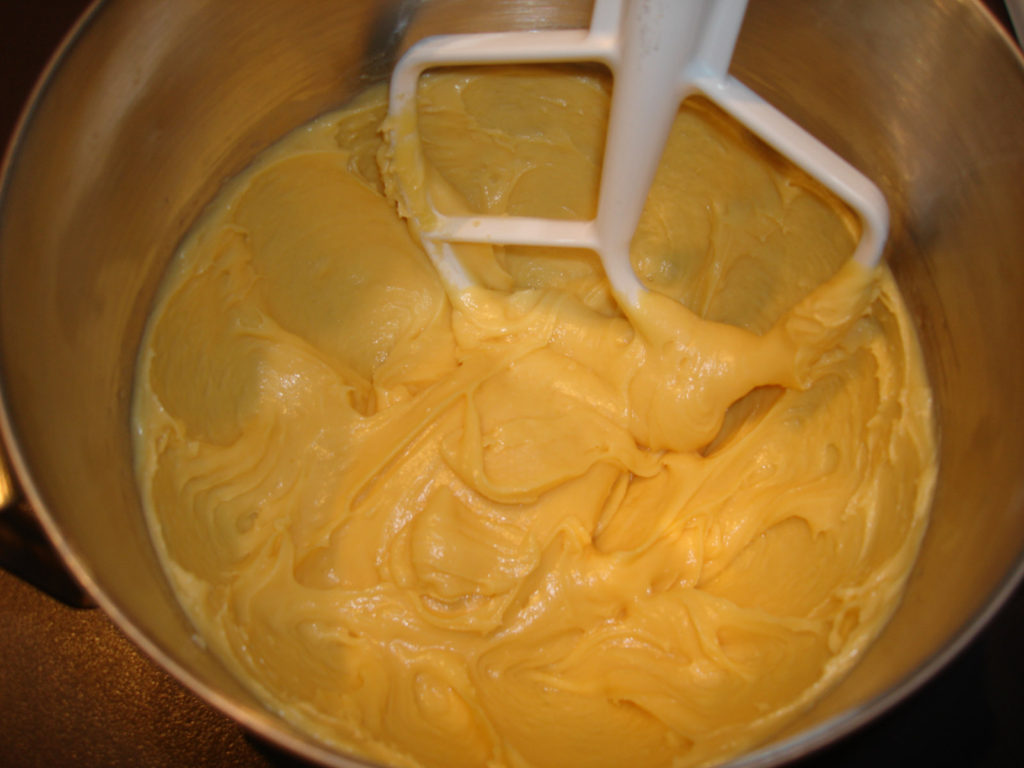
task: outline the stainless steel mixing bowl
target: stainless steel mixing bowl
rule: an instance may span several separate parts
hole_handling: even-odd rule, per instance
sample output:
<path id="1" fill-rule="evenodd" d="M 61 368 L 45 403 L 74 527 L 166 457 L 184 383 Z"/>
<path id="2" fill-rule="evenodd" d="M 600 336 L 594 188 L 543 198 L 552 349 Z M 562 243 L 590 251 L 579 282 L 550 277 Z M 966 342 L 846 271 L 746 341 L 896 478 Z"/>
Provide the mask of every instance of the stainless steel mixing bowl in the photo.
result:
<path id="1" fill-rule="evenodd" d="M 5 439 L 22 488 L 73 573 L 129 636 L 184 684 L 257 733 L 308 758 L 334 765 L 352 765 L 346 757 L 330 753 L 264 709 L 202 647 L 169 590 L 144 527 L 132 471 L 128 411 L 136 349 L 160 273 L 191 222 L 220 185 L 272 141 L 385 75 L 396 54 L 409 42 L 433 32 L 586 25 L 589 3 L 524 0 L 401 2 L 317 0 L 111 0 L 94 7 L 76 29 L 45 76 L 7 157 L 0 207 L 0 375 Z M 1019 349 L 1024 310 L 1024 62 L 980 5 L 963 0 L 754 0 L 740 39 L 732 71 L 872 177 L 887 195 L 894 222 L 887 256 L 916 319 L 936 396 L 942 436 L 941 471 L 932 524 L 901 608 L 883 635 L 846 681 L 772 743 L 736 764 L 769 766 L 805 753 L 878 715 L 927 679 L 975 634 L 1021 577 L 1024 540 L 1024 362 Z"/>

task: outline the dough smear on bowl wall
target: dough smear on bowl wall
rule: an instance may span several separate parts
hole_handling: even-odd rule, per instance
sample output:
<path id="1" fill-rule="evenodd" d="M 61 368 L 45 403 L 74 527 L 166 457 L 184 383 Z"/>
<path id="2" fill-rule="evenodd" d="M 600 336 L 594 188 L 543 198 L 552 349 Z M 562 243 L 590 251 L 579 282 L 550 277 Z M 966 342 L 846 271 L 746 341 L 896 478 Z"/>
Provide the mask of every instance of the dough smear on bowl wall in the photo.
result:
<path id="1" fill-rule="evenodd" d="M 458 253 L 479 284 L 454 304 L 385 190 L 390 167 L 380 139 L 386 93 L 373 88 L 343 109 L 292 133 L 227 185 L 189 234 L 165 278 L 138 359 L 134 410 L 137 474 L 154 541 L 179 599 L 207 645 L 269 708 L 334 747 L 391 765 L 696 765 L 723 760 L 769 737 L 846 673 L 895 610 L 924 534 L 937 466 L 932 401 L 911 319 L 886 267 L 870 273 L 848 259 L 859 234 L 850 213 L 700 100 L 682 107 L 633 245 L 632 262 L 652 291 L 636 324 L 619 312 L 593 253 L 460 245 Z M 609 84 L 593 71 L 549 67 L 454 70 L 429 76 L 421 91 L 420 126 L 436 198 L 476 211 L 578 218 L 593 215 Z"/>

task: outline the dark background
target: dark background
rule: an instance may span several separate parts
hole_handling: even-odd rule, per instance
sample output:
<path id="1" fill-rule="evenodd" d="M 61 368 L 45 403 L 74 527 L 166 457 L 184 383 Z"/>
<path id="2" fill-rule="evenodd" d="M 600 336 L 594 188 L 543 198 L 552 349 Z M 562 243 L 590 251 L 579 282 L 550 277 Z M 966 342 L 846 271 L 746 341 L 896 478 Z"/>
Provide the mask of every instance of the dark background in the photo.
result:
<path id="1" fill-rule="evenodd" d="M 193 696 L 136 650 L 99 610 L 68 608 L 0 569 L 0 764 L 7 766 L 263 766 L 292 768 L 300 763 L 260 743 Z M 1000 768 L 1024 765 L 1024 591 L 1021 587 L 980 637 L 936 678 L 881 719 L 798 764 L 798 768 L 929 766 L 933 768 Z M 5 144 L 46 61 L 88 3 L 84 0 L 0 0 L 0 141 Z M 985 2 L 1003 24 L 1009 23 L 1001 0 Z"/>

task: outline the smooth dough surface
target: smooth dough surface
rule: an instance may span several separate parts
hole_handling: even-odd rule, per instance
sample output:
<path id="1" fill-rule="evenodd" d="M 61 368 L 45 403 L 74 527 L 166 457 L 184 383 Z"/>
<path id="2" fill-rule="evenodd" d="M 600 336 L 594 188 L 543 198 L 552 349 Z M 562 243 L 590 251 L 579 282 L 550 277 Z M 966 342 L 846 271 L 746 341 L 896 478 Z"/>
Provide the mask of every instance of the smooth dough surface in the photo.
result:
<path id="1" fill-rule="evenodd" d="M 871 274 L 847 260 L 858 235 L 850 216 L 704 104 L 682 108 L 632 249 L 637 272 L 656 290 L 632 320 L 620 312 L 591 253 L 465 247 L 459 252 L 481 285 L 453 302 L 387 194 L 395 167 L 380 147 L 385 94 L 379 89 L 284 139 L 227 186 L 187 239 L 166 279 L 139 357 L 134 420 L 139 482 L 155 542 L 182 603 L 206 644 L 273 709 L 330 744 L 401 766 L 688 766 L 719 760 L 763 739 L 845 673 L 895 609 L 924 530 L 936 468 L 930 395 L 908 313 L 887 270 Z M 549 70 L 451 71 L 430 77 L 421 90 L 420 126 L 436 199 L 481 211 L 586 217 L 594 208 L 609 89 L 596 75 Z"/>

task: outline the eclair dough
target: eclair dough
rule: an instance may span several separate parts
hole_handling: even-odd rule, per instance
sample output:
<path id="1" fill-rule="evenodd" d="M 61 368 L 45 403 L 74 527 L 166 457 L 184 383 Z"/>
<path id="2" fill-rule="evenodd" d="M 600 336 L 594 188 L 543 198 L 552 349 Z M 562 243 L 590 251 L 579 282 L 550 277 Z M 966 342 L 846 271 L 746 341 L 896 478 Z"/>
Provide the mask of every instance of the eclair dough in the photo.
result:
<path id="1" fill-rule="evenodd" d="M 182 604 L 207 645 L 270 707 L 329 744 L 389 764 L 405 766 L 689 766 L 720 760 L 767 737 L 849 669 L 895 609 L 923 533 L 936 470 L 931 398 L 910 319 L 888 270 L 870 273 L 848 260 L 858 233 L 849 214 L 700 101 L 682 107 L 631 253 L 638 272 L 655 291 L 631 319 L 619 311 L 592 253 L 467 246 L 459 251 L 480 285 L 451 298 L 385 190 L 395 170 L 380 145 L 385 93 L 374 89 L 343 110 L 294 132 L 226 187 L 185 242 L 166 278 L 140 354 L 134 416 L 139 484 L 156 545 Z M 451 71 L 431 76 L 421 89 L 420 128 L 436 196 L 475 210 L 579 217 L 593 214 L 609 88 L 598 75 L 548 68 L 543 70 Z"/>

